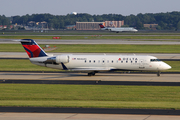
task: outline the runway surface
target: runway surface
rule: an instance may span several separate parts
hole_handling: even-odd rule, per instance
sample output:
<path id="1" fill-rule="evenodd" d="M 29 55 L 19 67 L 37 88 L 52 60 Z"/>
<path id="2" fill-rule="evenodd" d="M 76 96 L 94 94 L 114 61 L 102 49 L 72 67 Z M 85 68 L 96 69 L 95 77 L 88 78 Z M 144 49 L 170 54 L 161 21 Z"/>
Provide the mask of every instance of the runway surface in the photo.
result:
<path id="1" fill-rule="evenodd" d="M 68 81 L 66 80 L 73 81 L 99 81 L 99 85 L 100 83 L 100 81 L 119 81 L 124 82 L 122 81 L 137 82 L 175 82 L 180 82 L 180 74 L 161 74 L 160 78 L 159 76 L 158 78 L 156 74 L 131 74 L 125 73 L 127 74 L 121 73 L 98 73 L 94 76 L 87 76 L 87 73 L 42 73 L 24 72 L 0 72 L 1 79 L 0 77 L 1 82 L 3 82 L 3 80 L 52 80 L 63 80 Z"/>
<path id="2" fill-rule="evenodd" d="M 0 119 L 3 120 L 179 120 L 180 118 L 180 116 L 170 115 L 172 116 L 164 115 L 134 115 L 118 114 L 114 115 L 110 114 L 87 114 L 69 113 L 6 113 L 2 112 L 1 114 L 0 112 Z"/>
<path id="3" fill-rule="evenodd" d="M 164 39 L 166 40 L 162 39 L 140 39 L 142 40 L 136 39 L 103 39 L 105 40 L 101 39 L 96 39 L 90 40 L 92 39 L 78 40 L 54 40 L 44 39 L 38 40 L 40 39 L 33 39 L 39 44 L 142 44 L 146 45 L 144 44 L 151 45 L 175 45 L 180 44 L 180 40 L 178 39 Z M 18 42 L 12 41 L 15 39 L 0 39 L 0 43 L 3 44 L 21 44 Z"/>

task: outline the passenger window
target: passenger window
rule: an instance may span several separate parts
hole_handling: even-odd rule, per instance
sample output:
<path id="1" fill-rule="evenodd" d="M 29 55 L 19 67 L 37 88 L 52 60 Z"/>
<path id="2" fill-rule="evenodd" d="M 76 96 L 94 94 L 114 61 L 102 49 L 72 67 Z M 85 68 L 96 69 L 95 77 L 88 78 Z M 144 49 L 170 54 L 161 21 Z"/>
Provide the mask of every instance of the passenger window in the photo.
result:
<path id="1" fill-rule="evenodd" d="M 112 62 L 113 64 L 113 59 Z"/>
<path id="2" fill-rule="evenodd" d="M 123 63 L 123 61 L 120 62 Z"/>
<path id="3" fill-rule="evenodd" d="M 85 62 L 86 64 L 86 59 Z"/>
<path id="4" fill-rule="evenodd" d="M 94 62 L 95 64 L 95 59 Z"/>
<path id="5" fill-rule="evenodd" d="M 91 63 L 91 60 L 89 60 L 89 63 Z"/>

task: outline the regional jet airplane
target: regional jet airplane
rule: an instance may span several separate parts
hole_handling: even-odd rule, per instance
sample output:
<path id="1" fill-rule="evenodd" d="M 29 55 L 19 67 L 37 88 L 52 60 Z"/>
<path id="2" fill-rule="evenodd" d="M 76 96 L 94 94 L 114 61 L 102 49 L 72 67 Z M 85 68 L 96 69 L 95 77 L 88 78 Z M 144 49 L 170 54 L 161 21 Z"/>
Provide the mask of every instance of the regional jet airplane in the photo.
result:
<path id="1" fill-rule="evenodd" d="M 34 40 L 30 39 L 21 39 L 20 41 L 28 55 L 31 62 L 31 63 L 42 66 L 52 68 L 65 70 L 74 71 L 80 71 L 87 72 L 89 76 L 90 76 L 94 75 L 100 71 L 118 71 L 116 70 L 123 71 L 157 71 L 157 75 L 160 76 L 160 71 L 169 69 L 172 67 L 167 64 L 159 60 L 155 57 L 146 55 L 105 55 L 107 54 L 101 55 L 81 55 L 63 54 L 55 56 L 51 56 L 45 53 L 43 50 Z"/>
<path id="2" fill-rule="evenodd" d="M 121 32 L 136 32 L 139 31 L 131 27 L 124 27 L 116 28 L 110 27 L 106 27 L 102 24 L 99 24 L 99 25 L 101 29 L 102 30 L 106 30 L 118 33 Z"/>

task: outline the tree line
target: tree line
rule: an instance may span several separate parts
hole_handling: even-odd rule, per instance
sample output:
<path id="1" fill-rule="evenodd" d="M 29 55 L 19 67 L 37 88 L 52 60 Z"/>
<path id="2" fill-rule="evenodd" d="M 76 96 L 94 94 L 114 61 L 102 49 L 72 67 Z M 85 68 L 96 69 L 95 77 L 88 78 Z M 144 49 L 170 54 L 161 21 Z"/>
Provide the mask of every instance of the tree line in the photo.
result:
<path id="1" fill-rule="evenodd" d="M 162 30 L 176 30 L 180 29 L 180 12 L 179 12 L 173 11 L 175 12 L 159 13 L 154 13 L 156 14 L 151 13 L 132 15 L 132 14 L 128 16 L 124 16 L 120 14 L 110 14 L 96 15 L 92 15 L 84 13 L 82 13 L 75 15 L 71 14 L 63 15 L 41 14 L 37 14 L 18 16 L 13 16 L 10 18 L 7 17 L 3 15 L 4 16 L 0 16 L 0 25 L 8 25 L 12 24 L 27 25 L 29 21 L 41 22 L 45 21 L 48 23 L 48 27 L 50 28 L 59 29 L 63 29 L 68 25 L 75 25 L 77 21 L 78 22 L 94 22 L 113 21 L 120 21 L 124 20 L 125 27 L 126 26 L 133 27 L 139 29 L 148 29 L 143 27 L 143 24 L 158 24 L 157 28 L 155 29 Z M 9 22 L 12 20 L 12 23 Z"/>

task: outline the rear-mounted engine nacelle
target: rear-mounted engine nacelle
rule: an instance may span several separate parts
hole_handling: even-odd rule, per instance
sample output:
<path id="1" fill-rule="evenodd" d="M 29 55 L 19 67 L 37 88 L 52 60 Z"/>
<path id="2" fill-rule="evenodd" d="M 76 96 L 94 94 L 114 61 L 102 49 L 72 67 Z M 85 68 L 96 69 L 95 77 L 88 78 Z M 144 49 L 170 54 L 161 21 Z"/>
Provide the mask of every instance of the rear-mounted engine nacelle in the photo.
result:
<path id="1" fill-rule="evenodd" d="M 69 61 L 69 56 L 67 55 L 59 55 L 59 56 L 47 58 L 48 59 L 44 62 L 49 63 L 57 63 L 55 64 L 64 63 L 68 63 Z"/>

